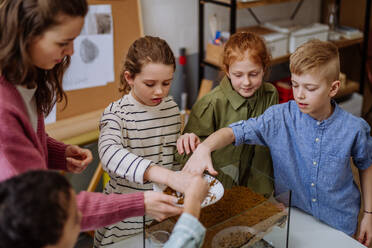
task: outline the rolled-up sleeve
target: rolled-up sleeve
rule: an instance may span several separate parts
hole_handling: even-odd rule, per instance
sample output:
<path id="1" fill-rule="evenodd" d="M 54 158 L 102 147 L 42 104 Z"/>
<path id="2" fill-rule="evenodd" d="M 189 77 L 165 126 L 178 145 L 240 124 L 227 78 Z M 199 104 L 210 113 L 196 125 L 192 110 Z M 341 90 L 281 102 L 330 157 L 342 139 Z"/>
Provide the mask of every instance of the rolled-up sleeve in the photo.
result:
<path id="1" fill-rule="evenodd" d="M 263 114 L 257 117 L 248 119 L 243 121 L 243 120 L 230 124 L 229 127 L 232 128 L 235 138 L 234 146 L 237 146 L 243 144 L 255 144 L 259 145 L 268 146 L 267 141 L 276 134 L 277 128 L 275 124 L 277 119 L 275 115 L 272 107 L 268 108 Z"/>
<path id="2" fill-rule="evenodd" d="M 243 125 L 244 121 L 240 121 L 233 123 L 228 126 L 231 128 L 232 128 L 235 138 L 235 140 L 234 145 L 236 146 L 240 145 L 244 143 L 244 130 Z"/>
<path id="3" fill-rule="evenodd" d="M 370 135 L 370 128 L 368 124 L 363 120 L 361 120 L 361 127 L 356 137 L 357 141 L 356 141 L 352 151 L 352 155 L 354 163 L 357 167 L 359 169 L 364 170 L 368 168 L 372 163 L 372 138 Z"/>
<path id="4" fill-rule="evenodd" d="M 192 248 L 201 247 L 203 243 L 205 235 L 206 230 L 200 222 L 193 216 L 187 213 L 183 213 L 177 222 L 169 239 L 163 248 L 170 248 L 177 247 L 188 248 Z"/>

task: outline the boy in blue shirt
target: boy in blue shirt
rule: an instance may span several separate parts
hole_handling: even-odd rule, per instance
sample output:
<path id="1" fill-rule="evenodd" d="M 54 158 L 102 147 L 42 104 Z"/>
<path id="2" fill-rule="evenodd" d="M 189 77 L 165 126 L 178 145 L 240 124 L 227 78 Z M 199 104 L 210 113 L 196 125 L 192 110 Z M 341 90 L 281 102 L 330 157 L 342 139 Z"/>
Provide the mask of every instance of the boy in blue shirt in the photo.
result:
<path id="1" fill-rule="evenodd" d="M 341 109 L 332 99 L 336 94 L 340 86 L 339 76 L 340 68 L 338 50 L 332 43 L 312 40 L 299 47 L 290 57 L 290 67 L 294 101 L 272 106 L 259 117 L 233 123 L 227 128 L 222 128 L 208 137 L 204 142 L 199 145 L 183 169 L 199 174 L 206 170 L 213 174 L 213 167 L 210 156 L 211 152 L 233 143 L 238 146 L 242 143 L 264 145 L 270 148 L 274 167 L 275 187 L 276 195 L 292 189 L 292 204 L 331 226 L 344 232 L 349 235 L 354 235 L 357 229 L 358 215 L 360 208 L 360 193 L 353 179 L 350 162 L 350 156 L 359 170 L 364 204 L 364 213 L 360 226 L 359 242 L 367 246 L 371 243 L 372 231 L 372 159 L 372 142 L 369 125 L 362 119 L 354 116 Z"/>

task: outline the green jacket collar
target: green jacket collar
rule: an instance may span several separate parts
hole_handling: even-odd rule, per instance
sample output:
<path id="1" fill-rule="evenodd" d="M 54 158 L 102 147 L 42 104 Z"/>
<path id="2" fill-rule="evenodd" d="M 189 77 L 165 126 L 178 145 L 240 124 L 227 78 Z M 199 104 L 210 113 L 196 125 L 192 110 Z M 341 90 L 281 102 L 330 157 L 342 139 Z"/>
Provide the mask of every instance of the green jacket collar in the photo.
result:
<path id="1" fill-rule="evenodd" d="M 250 108 L 254 108 L 256 104 L 257 100 L 259 96 L 262 96 L 263 92 L 263 83 L 261 86 L 254 94 L 254 95 L 248 98 L 243 97 L 237 92 L 233 89 L 229 78 L 226 75 L 222 80 L 220 84 L 220 86 L 223 92 L 234 109 L 235 110 L 239 109 L 241 106 L 247 102 Z"/>

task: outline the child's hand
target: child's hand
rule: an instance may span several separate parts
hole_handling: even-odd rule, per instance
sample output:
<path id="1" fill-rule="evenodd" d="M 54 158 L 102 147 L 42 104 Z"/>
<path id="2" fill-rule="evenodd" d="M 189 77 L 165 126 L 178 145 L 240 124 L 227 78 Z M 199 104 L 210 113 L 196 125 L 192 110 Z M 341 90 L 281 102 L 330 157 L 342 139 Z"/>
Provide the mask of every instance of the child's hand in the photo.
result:
<path id="1" fill-rule="evenodd" d="M 360 233 L 358 239 L 359 242 L 368 247 L 371 243 L 372 239 L 372 214 L 364 214 L 364 215 L 360 224 Z"/>
<path id="2" fill-rule="evenodd" d="M 147 191 L 144 193 L 144 197 L 145 213 L 148 215 L 152 216 L 155 220 L 160 221 L 172 216 L 179 215 L 182 213 L 182 208 L 178 207 L 174 205 L 177 201 L 177 198 L 173 196 L 167 195 L 163 193 L 151 191 Z"/>
<path id="3" fill-rule="evenodd" d="M 208 181 L 201 176 L 193 176 L 193 177 L 188 187 L 186 188 L 185 193 L 185 200 L 186 202 L 188 198 L 193 200 L 200 205 L 201 205 L 207 195 L 209 189 L 209 185 Z"/>
<path id="4" fill-rule="evenodd" d="M 82 172 L 88 165 L 92 160 L 92 154 L 90 150 L 81 148 L 78 146 L 74 145 L 70 145 L 68 146 L 67 146 L 65 154 L 67 162 L 67 169 L 69 172 L 78 173 Z"/>
<path id="5" fill-rule="evenodd" d="M 199 218 L 200 211 L 201 207 L 201 205 L 207 195 L 209 189 L 209 185 L 207 181 L 200 176 L 194 176 L 194 177 L 190 183 L 189 187 L 186 188 L 185 194 L 184 207 L 184 211 L 194 216 L 194 217 Z"/>
<path id="6" fill-rule="evenodd" d="M 193 152 L 200 143 L 200 140 L 198 136 L 193 133 L 185 133 L 178 138 L 177 143 L 177 149 L 179 154 L 183 154 L 186 150 L 186 154 L 188 154 L 192 151 Z"/>
<path id="7" fill-rule="evenodd" d="M 206 169 L 211 175 L 215 176 L 219 173 L 218 172 L 214 170 L 212 163 L 211 156 L 211 151 L 205 146 L 201 143 L 194 152 L 185 165 L 183 169 L 183 171 L 185 171 L 194 174 L 201 175 Z"/>
<path id="8" fill-rule="evenodd" d="M 195 175 L 192 174 L 187 172 L 181 171 L 170 171 L 167 177 L 167 179 L 166 184 L 173 189 L 179 192 L 185 193 L 185 192 L 190 185 L 194 179 Z"/>

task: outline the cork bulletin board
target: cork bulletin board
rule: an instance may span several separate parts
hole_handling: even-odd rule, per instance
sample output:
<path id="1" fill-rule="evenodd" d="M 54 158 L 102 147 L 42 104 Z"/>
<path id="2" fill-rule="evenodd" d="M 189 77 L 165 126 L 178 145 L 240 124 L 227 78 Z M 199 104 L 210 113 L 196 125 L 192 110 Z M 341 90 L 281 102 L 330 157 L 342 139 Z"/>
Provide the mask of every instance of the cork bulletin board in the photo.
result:
<path id="1" fill-rule="evenodd" d="M 68 102 L 67 106 L 63 109 L 65 102 L 57 103 L 57 108 L 56 119 L 57 121 L 76 116 L 89 113 L 107 107 L 109 103 L 122 97 L 118 90 L 120 78 L 119 77 L 122 62 L 127 51 L 130 45 L 134 40 L 143 35 L 141 19 L 141 10 L 139 0 L 88 0 L 90 5 L 103 4 L 110 4 L 112 11 L 113 28 L 114 54 L 114 70 L 115 80 L 114 82 L 110 82 L 104 86 L 95 87 L 76 90 L 66 91 Z"/>

